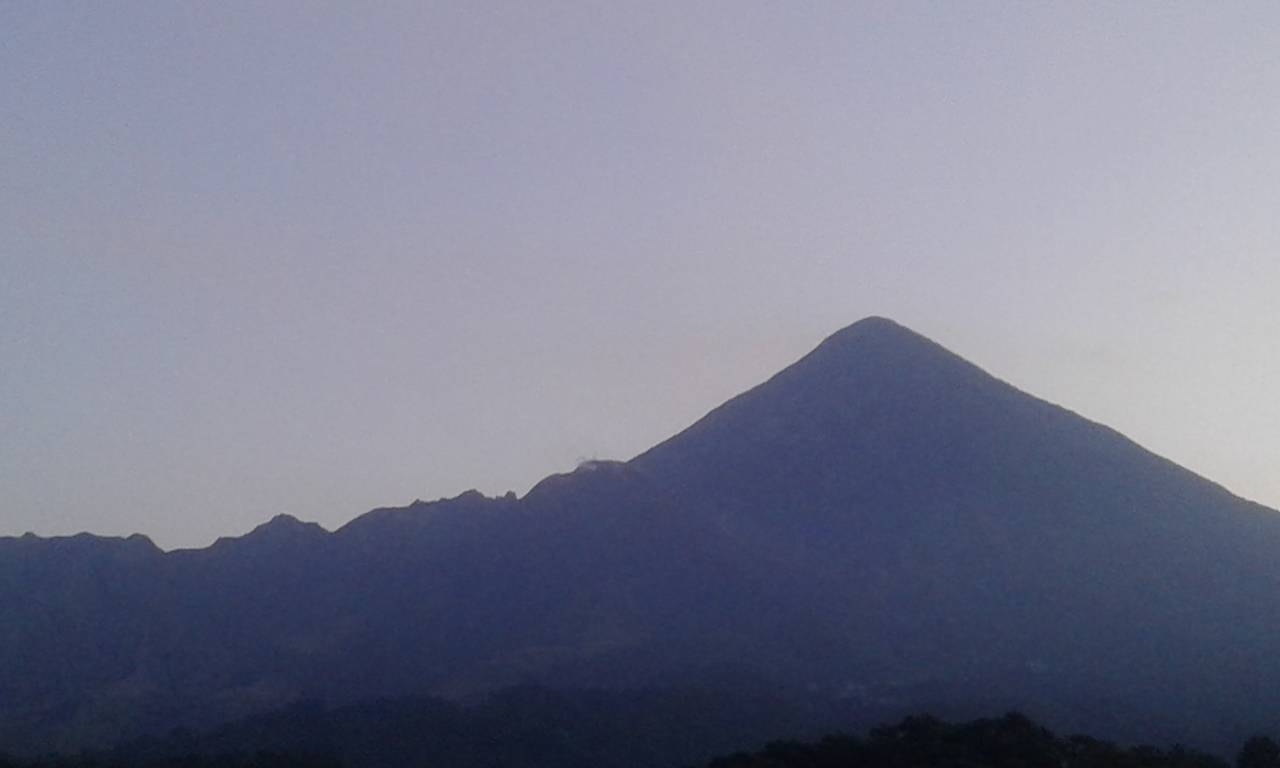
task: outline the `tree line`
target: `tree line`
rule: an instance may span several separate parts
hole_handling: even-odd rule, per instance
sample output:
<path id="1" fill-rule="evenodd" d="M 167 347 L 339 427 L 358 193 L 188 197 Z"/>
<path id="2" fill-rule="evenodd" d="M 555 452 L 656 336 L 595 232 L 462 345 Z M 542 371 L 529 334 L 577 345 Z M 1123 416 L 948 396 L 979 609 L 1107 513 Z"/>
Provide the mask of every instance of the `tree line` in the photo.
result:
<path id="1" fill-rule="evenodd" d="M 865 736 L 834 734 L 815 742 L 775 741 L 754 752 L 737 752 L 697 764 L 705 768 L 1280 768 L 1280 747 L 1268 736 L 1253 736 L 1242 745 L 1233 761 L 1186 747 L 1125 746 L 1084 735 L 1059 736 L 1021 714 L 1011 713 L 1004 716 L 953 724 L 928 715 L 909 716 L 896 724 L 871 729 Z M 149 754 L 144 750 L 118 750 L 111 753 L 45 757 L 28 761 L 0 755 L 0 768 L 347 768 L 348 762 L 323 750 L 283 752 L 262 751 L 219 754 Z M 504 744 L 501 750 L 474 751 L 464 743 L 447 755 L 395 757 L 393 744 L 381 758 L 398 765 L 505 766 L 560 768 L 564 754 L 551 754 L 526 739 L 502 741 L 495 733 L 495 742 Z M 607 766 L 652 764 L 656 768 L 666 768 L 656 756 L 635 754 L 636 743 L 605 739 L 590 744 L 590 752 L 575 754 L 569 763 Z"/>

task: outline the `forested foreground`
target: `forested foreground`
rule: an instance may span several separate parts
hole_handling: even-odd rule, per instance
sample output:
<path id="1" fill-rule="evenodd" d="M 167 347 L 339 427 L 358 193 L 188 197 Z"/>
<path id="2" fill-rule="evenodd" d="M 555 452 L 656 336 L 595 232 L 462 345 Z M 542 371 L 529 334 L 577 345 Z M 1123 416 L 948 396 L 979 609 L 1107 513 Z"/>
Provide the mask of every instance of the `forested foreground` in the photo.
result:
<path id="1" fill-rule="evenodd" d="M 756 747 L 779 737 L 815 738 L 833 730 L 871 724 L 846 711 L 817 711 L 804 700 L 793 700 L 772 691 L 697 687 L 624 692 L 517 687 L 495 692 L 479 703 L 467 704 L 427 697 L 374 700 L 335 707 L 309 701 L 207 730 L 174 730 L 165 737 L 136 740 L 85 758 L 46 761 L 37 765 L 75 768 L 127 766 L 224 766 L 231 768 L 306 766 L 473 768 L 554 766 L 558 768 L 641 768 L 703 764 L 712 757 L 745 747 Z"/>
<path id="2" fill-rule="evenodd" d="M 785 741 L 773 742 L 758 752 L 736 754 L 712 760 L 706 768 L 919 768 L 923 766 L 962 768 L 1229 768 L 1229 763 L 1214 755 L 1178 746 L 1160 748 L 1149 746 L 1127 747 L 1083 735 L 1060 737 L 1016 712 L 997 719 L 983 719 L 953 725 L 927 715 L 908 717 L 896 725 L 873 729 L 864 739 L 846 735 L 831 735 L 816 743 Z M 1280 768 L 1280 750 L 1271 739 L 1259 736 L 1249 739 L 1235 758 L 1236 768 Z"/>
<path id="3" fill-rule="evenodd" d="M 873 728 L 866 736 L 830 735 L 816 742 L 774 741 L 755 753 L 742 752 L 712 759 L 703 768 L 1079 768 L 1232 768 L 1230 763 L 1214 755 L 1181 747 L 1124 746 L 1082 735 L 1060 737 L 1022 715 L 1013 713 L 998 718 L 951 724 L 927 715 L 908 717 L 895 725 Z M 421 766 L 500 766 L 562 768 L 566 765 L 618 766 L 647 763 L 634 754 L 635 743 L 595 739 L 564 752 L 548 751 L 548 740 L 527 733 L 520 739 L 497 731 L 487 738 L 480 733 L 448 738 L 453 744 L 450 754 L 382 754 L 388 765 Z M 0 768 L 345 768 L 347 762 L 323 748 L 282 753 L 263 750 L 214 755 L 160 755 L 152 744 L 149 757 L 145 748 L 99 756 L 49 757 L 29 762 L 0 757 Z M 1280 768 L 1280 749 L 1270 738 L 1258 736 L 1246 741 L 1235 758 L 1235 768 Z M 651 754 L 653 768 L 666 765 Z M 406 745 L 417 740 L 406 733 Z"/>

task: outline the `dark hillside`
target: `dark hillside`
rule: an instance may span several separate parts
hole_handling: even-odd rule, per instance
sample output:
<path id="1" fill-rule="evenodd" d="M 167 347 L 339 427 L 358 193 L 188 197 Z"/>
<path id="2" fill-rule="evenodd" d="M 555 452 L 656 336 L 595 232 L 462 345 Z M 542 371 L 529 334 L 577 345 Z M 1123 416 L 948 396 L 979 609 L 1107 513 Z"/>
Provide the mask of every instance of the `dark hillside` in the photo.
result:
<path id="1" fill-rule="evenodd" d="M 1268 726 L 1269 713 L 1280 712 L 1280 557 L 1280 516 L 1146 451 L 1120 434 L 1009 386 L 925 338 L 887 320 L 871 318 L 838 332 L 792 366 L 630 462 L 592 462 L 542 481 L 523 498 L 478 495 L 373 511 L 332 533 L 285 516 L 203 550 L 162 553 L 144 538 L 0 539 L 0 750 L 24 753 L 89 746 L 178 727 L 201 729 L 311 698 L 335 706 L 375 697 L 435 695 L 466 699 L 516 684 L 625 690 L 657 686 L 754 682 L 848 701 L 886 715 L 928 709 L 956 718 L 1020 708 L 1056 726 L 1116 738 L 1224 747 Z"/>

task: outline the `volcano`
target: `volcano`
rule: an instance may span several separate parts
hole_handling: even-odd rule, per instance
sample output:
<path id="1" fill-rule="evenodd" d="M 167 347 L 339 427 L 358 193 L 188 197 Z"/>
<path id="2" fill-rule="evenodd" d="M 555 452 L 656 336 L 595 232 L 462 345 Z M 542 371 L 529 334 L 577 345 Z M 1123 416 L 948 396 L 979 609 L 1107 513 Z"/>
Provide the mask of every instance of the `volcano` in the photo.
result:
<path id="1" fill-rule="evenodd" d="M 1213 746 L 1267 726 L 1280 707 L 1280 516 L 1152 453 L 1105 426 L 1028 395 L 890 319 L 868 318 L 837 332 L 802 359 L 629 462 L 592 462 L 542 481 L 522 498 L 477 494 L 368 512 L 333 533 L 285 516 L 203 550 L 162 552 L 143 537 L 0 538 L 0 747 L 18 750 L 101 745 L 118 736 L 214 724 L 309 697 L 333 701 L 427 693 L 461 698 L 515 684 L 624 689 L 703 682 L 764 685 L 857 703 L 871 710 L 932 711 L 964 717 L 1018 707 L 1052 724 L 1128 740 L 1158 739 Z"/>

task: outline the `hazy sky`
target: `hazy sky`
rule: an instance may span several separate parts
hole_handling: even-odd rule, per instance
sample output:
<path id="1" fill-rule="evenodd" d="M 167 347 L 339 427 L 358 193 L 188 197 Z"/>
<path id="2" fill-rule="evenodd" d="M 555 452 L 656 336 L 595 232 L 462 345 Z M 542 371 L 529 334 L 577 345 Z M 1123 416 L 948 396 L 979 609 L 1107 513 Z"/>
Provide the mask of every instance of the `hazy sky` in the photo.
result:
<path id="1" fill-rule="evenodd" d="M 1280 506 L 1280 3 L 634 3 L 236 3 L 0 3 L 0 534 L 145 531 L 164 547 L 203 545 L 285 511 L 332 528 L 370 508 L 465 491 L 516 492 L 587 457 L 629 458 L 800 356 L 829 333 L 870 313 L 894 317 L 1022 388 L 1103 422 L 1243 495 Z"/>

